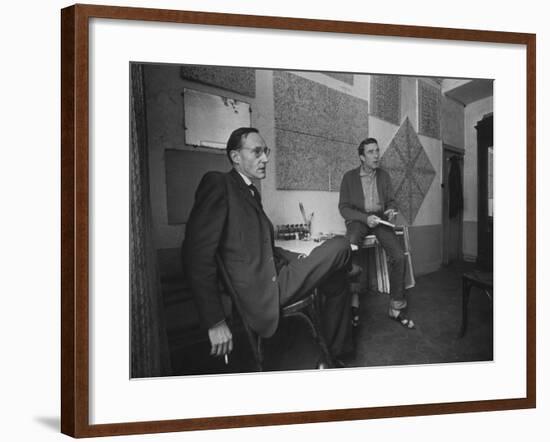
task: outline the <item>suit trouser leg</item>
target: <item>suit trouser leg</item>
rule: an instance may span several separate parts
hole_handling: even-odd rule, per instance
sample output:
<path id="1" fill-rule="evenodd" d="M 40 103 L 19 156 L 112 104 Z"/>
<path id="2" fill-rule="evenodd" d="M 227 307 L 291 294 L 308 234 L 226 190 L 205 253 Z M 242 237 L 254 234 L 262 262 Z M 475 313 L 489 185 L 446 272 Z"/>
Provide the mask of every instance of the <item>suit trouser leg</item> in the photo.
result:
<path id="1" fill-rule="evenodd" d="M 347 279 L 347 270 L 350 264 L 350 255 L 351 251 L 349 241 L 344 238 L 334 238 L 327 241 L 312 251 L 309 256 L 291 261 L 280 270 L 278 277 L 281 305 L 284 306 L 296 301 L 310 294 L 313 289 L 317 288 L 324 295 L 322 317 L 323 330 L 328 344 L 333 355 L 337 356 L 352 350 L 350 311 L 350 298 L 349 285 Z"/>
<path id="2" fill-rule="evenodd" d="M 380 244 L 386 252 L 390 260 L 390 307 L 395 310 L 402 310 L 408 305 L 404 296 L 405 260 L 404 252 L 394 231 L 389 227 L 382 225 L 370 228 L 364 223 L 357 221 L 353 221 L 347 225 L 347 235 L 351 243 L 360 246 L 365 236 L 372 233 L 376 236 Z"/>
<path id="3" fill-rule="evenodd" d="M 322 318 L 324 326 L 324 333 L 333 355 L 337 357 L 346 355 L 353 351 L 351 311 L 350 307 L 351 301 L 351 293 L 346 271 L 342 269 L 332 274 L 330 278 L 320 287 L 320 291 L 324 294 L 324 302 L 322 314 Z"/>
<path id="4" fill-rule="evenodd" d="M 395 310 L 401 310 L 407 307 L 407 302 L 405 298 L 404 284 L 406 267 L 406 263 L 403 249 L 393 229 L 387 226 L 379 225 L 372 229 L 372 233 L 376 236 L 380 244 L 388 255 L 390 268 L 389 276 L 390 282 L 390 307 Z"/>
<path id="5" fill-rule="evenodd" d="M 346 235 L 349 239 L 350 243 L 356 245 L 360 248 L 366 235 L 367 236 L 369 229 L 367 225 L 361 222 L 357 221 L 350 222 L 346 226 Z M 358 297 L 360 290 L 360 282 L 351 282 L 351 290 L 354 297 L 356 297 L 354 304 L 359 304 Z M 352 253 L 352 261 L 354 265 L 361 266 L 359 254 L 360 250 L 358 250 Z"/>

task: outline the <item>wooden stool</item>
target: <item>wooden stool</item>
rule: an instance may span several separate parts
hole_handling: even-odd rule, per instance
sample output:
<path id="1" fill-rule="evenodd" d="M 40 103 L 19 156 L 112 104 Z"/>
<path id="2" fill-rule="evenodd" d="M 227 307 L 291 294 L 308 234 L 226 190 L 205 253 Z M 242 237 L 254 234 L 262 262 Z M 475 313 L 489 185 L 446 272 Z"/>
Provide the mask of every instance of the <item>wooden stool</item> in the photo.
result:
<path id="1" fill-rule="evenodd" d="M 365 237 L 362 246 L 363 249 L 374 248 L 377 279 L 377 290 L 379 293 L 388 294 L 390 293 L 390 286 L 387 256 L 385 251 L 377 239 L 375 235 L 372 234 Z M 403 241 L 403 247 L 407 262 L 406 262 L 405 289 L 411 288 L 415 286 L 415 281 L 410 250 L 408 231 L 407 226 L 404 226 L 395 228 L 396 235 L 402 237 Z"/>
<path id="2" fill-rule="evenodd" d="M 466 331 L 467 324 L 468 306 L 470 291 L 472 287 L 476 287 L 482 290 L 489 298 L 492 302 L 493 296 L 493 272 L 487 272 L 471 271 L 473 272 L 464 273 L 462 279 L 463 284 L 462 301 L 462 321 L 460 333 L 459 337 L 463 337 Z"/>

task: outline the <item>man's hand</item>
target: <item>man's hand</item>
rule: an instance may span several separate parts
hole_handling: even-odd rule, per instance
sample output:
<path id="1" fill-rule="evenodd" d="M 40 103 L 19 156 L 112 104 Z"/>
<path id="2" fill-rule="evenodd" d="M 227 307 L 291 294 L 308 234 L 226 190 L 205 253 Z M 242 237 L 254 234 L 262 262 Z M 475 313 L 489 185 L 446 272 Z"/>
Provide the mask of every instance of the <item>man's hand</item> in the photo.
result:
<path id="1" fill-rule="evenodd" d="M 380 219 L 378 216 L 374 215 L 370 215 L 367 219 L 367 224 L 369 228 L 373 228 L 377 226 L 379 223 Z"/>
<path id="2" fill-rule="evenodd" d="M 384 214 L 386 216 L 387 220 L 391 222 L 395 217 L 397 215 L 398 211 L 394 209 L 389 209 L 385 211 Z"/>
<path id="3" fill-rule="evenodd" d="M 225 321 L 217 324 L 209 329 L 208 333 L 211 344 L 211 355 L 220 356 L 231 353 L 233 349 L 232 335 L 230 330 Z"/>

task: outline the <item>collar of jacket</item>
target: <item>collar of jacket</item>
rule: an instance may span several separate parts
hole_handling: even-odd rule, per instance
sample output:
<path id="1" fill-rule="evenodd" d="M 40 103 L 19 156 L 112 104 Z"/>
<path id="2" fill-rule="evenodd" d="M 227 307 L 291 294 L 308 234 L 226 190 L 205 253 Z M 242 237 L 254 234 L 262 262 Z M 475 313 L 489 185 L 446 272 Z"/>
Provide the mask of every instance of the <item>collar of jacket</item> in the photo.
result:
<path id="1" fill-rule="evenodd" d="M 232 168 L 229 174 L 230 178 L 236 183 L 245 200 L 249 202 L 254 208 L 260 212 L 262 212 L 262 210 L 253 196 L 248 185 L 244 181 L 239 172 Z"/>

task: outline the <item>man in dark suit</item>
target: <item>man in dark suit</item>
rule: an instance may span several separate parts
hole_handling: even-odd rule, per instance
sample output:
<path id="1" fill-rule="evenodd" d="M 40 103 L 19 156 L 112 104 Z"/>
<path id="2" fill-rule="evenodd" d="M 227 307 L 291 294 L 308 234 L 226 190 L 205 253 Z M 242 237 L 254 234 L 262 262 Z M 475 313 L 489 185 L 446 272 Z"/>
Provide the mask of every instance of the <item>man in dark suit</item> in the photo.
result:
<path id="1" fill-rule="evenodd" d="M 196 191 L 195 202 L 186 227 L 186 236 L 183 246 L 184 269 L 190 284 L 202 321 L 206 326 L 211 344 L 211 354 L 219 356 L 229 353 L 233 347 L 231 331 L 227 323 L 219 289 L 215 256 L 220 255 L 243 308 L 243 318 L 256 333 L 263 337 L 271 337 L 278 327 L 280 307 L 305 297 L 317 286 L 325 295 L 323 317 L 324 332 L 333 355 L 338 356 L 351 350 L 347 271 L 351 266 L 351 246 L 347 238 L 333 238 L 315 249 L 306 257 L 275 247 L 273 227 L 263 210 L 260 195 L 251 180 L 265 178 L 270 150 L 256 128 L 239 128 L 232 133 L 227 143 L 227 154 L 233 168 L 229 173 L 209 172 L 204 175 Z"/>
<path id="2" fill-rule="evenodd" d="M 380 152 L 377 140 L 373 138 L 367 138 L 361 142 L 358 148 L 358 152 L 361 164 L 358 168 L 350 170 L 344 175 L 340 190 L 339 209 L 342 216 L 345 220 L 347 233 L 351 243 L 359 246 L 367 235 L 374 234 L 386 252 L 390 260 L 390 297 L 389 316 L 397 321 L 407 328 L 414 328 L 414 322 L 406 316 L 405 311 L 407 304 L 404 288 L 405 270 L 406 263 L 403 250 L 392 228 L 379 222 L 384 219 L 392 221 L 397 213 L 391 179 L 387 172 L 379 168 Z M 358 294 L 354 293 L 354 305 L 358 300 Z M 354 312 L 354 319 L 358 322 L 357 312 Z"/>

